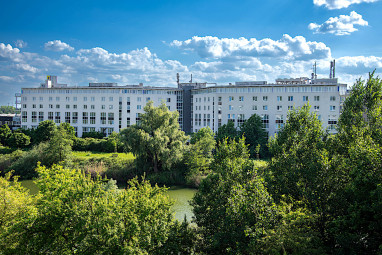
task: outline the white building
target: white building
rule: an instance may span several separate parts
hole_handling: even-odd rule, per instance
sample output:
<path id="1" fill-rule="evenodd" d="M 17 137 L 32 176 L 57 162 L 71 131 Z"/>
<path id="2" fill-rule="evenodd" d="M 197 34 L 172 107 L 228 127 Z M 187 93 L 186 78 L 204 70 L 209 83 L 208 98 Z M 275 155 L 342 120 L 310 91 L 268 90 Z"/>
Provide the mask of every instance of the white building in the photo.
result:
<path id="1" fill-rule="evenodd" d="M 336 78 L 330 79 L 310 79 L 306 78 L 290 79 L 277 79 L 275 84 L 267 84 L 267 82 L 237 82 L 233 85 L 217 85 L 209 86 L 205 83 L 178 83 L 178 88 L 162 87 L 147 87 L 142 84 L 136 85 L 118 86 L 114 83 L 90 83 L 88 87 L 70 87 L 65 84 L 58 84 L 56 76 L 48 76 L 47 81 L 38 88 L 23 88 L 21 95 L 21 125 L 25 128 L 35 128 L 42 120 L 52 120 L 57 123 L 68 122 L 75 128 L 78 136 L 91 131 L 100 131 L 109 135 L 114 131 L 118 132 L 122 129 L 138 122 L 139 116 L 147 102 L 151 100 L 157 105 L 164 101 L 170 110 L 178 110 L 180 114 L 179 122 L 182 129 L 187 132 L 197 132 L 200 128 L 208 126 L 216 132 L 220 126 L 230 121 L 234 122 L 236 127 L 255 113 L 262 117 L 264 126 L 271 136 L 275 134 L 285 123 L 288 110 L 292 108 L 301 106 L 309 102 L 312 110 L 316 112 L 323 123 L 323 127 L 327 127 L 333 132 L 339 116 L 341 105 L 344 100 L 347 88 L 346 84 L 339 84 Z"/>

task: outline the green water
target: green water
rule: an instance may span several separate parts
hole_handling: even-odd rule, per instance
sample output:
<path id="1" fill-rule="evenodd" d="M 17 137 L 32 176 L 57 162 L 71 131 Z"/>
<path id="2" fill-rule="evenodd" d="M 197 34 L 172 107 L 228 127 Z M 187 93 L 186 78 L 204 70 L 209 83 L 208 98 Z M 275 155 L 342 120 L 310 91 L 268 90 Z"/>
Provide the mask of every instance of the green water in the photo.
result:
<path id="1" fill-rule="evenodd" d="M 196 191 L 195 189 L 186 188 L 182 187 L 172 187 L 167 191 L 170 198 L 174 200 L 174 204 L 172 207 L 175 213 L 175 218 L 183 222 L 185 215 L 190 222 L 193 215 L 192 211 L 192 207 L 189 204 L 189 202 L 192 198 Z M 26 181 L 21 181 L 22 186 L 23 186 L 29 189 L 31 194 L 35 194 L 39 191 L 37 187 L 32 180 L 24 180 Z"/>

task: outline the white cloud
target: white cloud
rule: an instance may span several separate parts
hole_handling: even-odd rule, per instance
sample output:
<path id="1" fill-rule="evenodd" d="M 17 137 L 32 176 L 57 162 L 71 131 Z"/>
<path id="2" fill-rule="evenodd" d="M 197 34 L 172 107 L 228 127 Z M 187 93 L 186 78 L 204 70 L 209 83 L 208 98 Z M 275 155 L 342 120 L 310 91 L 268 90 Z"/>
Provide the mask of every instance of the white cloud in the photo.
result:
<path id="1" fill-rule="evenodd" d="M 330 10 L 337 9 L 347 8 L 349 6 L 353 4 L 368 3 L 376 2 L 380 0 L 313 0 L 314 5 L 319 6 L 323 6 Z"/>
<path id="2" fill-rule="evenodd" d="M 286 34 L 281 39 L 276 41 L 268 38 L 260 40 L 253 38 L 247 39 L 242 37 L 237 39 L 233 38 L 221 38 L 209 36 L 201 37 L 195 36 L 190 39 L 183 41 L 174 40 L 170 45 L 184 50 L 193 51 L 197 52 L 200 57 L 205 58 L 213 58 L 218 59 L 230 57 L 245 57 L 249 56 L 256 57 L 266 57 L 292 59 L 318 59 L 330 57 L 330 48 L 321 42 L 315 42 L 307 41 L 304 37 L 300 36 L 292 37 Z"/>
<path id="3" fill-rule="evenodd" d="M 44 46 L 45 50 L 58 52 L 66 50 L 71 51 L 72 51 L 75 49 L 68 44 L 59 40 L 53 40 L 55 41 L 50 41 L 44 44 Z"/>
<path id="4" fill-rule="evenodd" d="M 310 23 L 308 27 L 316 33 L 321 33 L 323 34 L 328 33 L 336 35 L 348 35 L 353 32 L 357 31 L 357 29 L 353 26 L 357 25 L 362 26 L 368 26 L 368 22 L 363 19 L 362 16 L 354 11 L 352 11 L 349 16 L 345 15 L 341 15 L 338 17 L 332 17 L 327 20 L 327 21 L 320 25 L 315 23 Z"/>
<path id="5" fill-rule="evenodd" d="M 365 68 L 369 70 L 370 71 L 372 71 L 377 68 L 382 68 L 382 57 L 371 56 L 365 57 L 367 56 L 347 56 L 336 59 L 336 62 L 340 65 L 338 66 L 349 68 Z"/>
<path id="6" fill-rule="evenodd" d="M 14 48 L 9 44 L 5 45 L 4 43 L 0 43 L 0 61 L 3 60 L 9 60 L 17 62 L 18 60 L 19 62 L 22 57 L 22 54 L 21 56 L 20 51 L 18 48 Z"/>
<path id="7" fill-rule="evenodd" d="M 22 40 L 18 40 L 15 42 L 15 46 L 18 48 L 23 48 L 27 47 L 27 43 Z"/>

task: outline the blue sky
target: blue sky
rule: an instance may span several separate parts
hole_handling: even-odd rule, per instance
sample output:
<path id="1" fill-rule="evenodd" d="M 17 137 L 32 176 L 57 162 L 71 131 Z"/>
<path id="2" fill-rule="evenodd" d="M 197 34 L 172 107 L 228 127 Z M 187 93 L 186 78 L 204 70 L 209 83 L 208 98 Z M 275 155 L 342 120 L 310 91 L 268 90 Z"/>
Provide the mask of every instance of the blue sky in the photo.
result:
<path id="1" fill-rule="evenodd" d="M 382 0 L 284 0 L 200 1 L 163 0 L 119 1 L 32 1 L 16 0 L 2 3 L 0 13 L 0 105 L 14 104 L 14 94 L 24 87 L 37 87 L 49 75 L 57 75 L 59 82 L 77 86 L 86 85 L 90 82 L 116 82 L 120 85 L 144 83 L 145 85 L 176 86 L 176 73 L 180 73 L 181 82 L 189 81 L 191 72 L 195 81 L 225 83 L 239 81 L 266 80 L 271 82 L 280 77 L 294 77 L 309 76 L 313 63 L 317 60 L 319 77 L 328 77 L 330 60 L 336 59 L 336 75 L 341 82 L 351 85 L 360 77 L 367 78 L 367 73 L 374 70 L 380 75 L 382 67 L 382 14 Z"/>

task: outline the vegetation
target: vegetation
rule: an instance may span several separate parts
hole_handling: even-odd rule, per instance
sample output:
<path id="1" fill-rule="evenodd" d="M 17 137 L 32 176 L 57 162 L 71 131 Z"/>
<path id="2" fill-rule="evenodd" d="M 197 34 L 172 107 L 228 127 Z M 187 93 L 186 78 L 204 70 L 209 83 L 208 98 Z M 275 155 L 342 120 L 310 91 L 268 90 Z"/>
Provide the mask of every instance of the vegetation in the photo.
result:
<path id="1" fill-rule="evenodd" d="M 16 108 L 12 106 L 0 106 L 0 114 L 12 114 L 16 113 Z"/>
<path id="2" fill-rule="evenodd" d="M 139 123 L 121 131 L 121 139 L 132 153 L 136 155 L 139 166 L 148 170 L 151 170 L 157 173 L 161 171 L 170 169 L 175 164 L 179 162 L 183 156 L 182 152 L 185 147 L 185 143 L 188 138 L 179 128 L 178 118 L 179 116 L 178 112 L 171 112 L 164 103 L 158 107 L 154 107 L 152 100 L 144 107 L 145 113 L 141 114 Z"/>
<path id="3" fill-rule="evenodd" d="M 150 101 L 139 123 L 107 138 L 75 138 L 73 129 L 67 124 L 56 126 L 49 122 L 41 122 L 41 128 L 12 133 L 7 126 L 0 127 L 0 142 L 13 148 L 1 147 L 0 170 L 4 176 L 0 178 L 0 254 L 7 254 L 195 254 L 382 254 L 382 81 L 371 74 L 367 81 L 358 80 L 344 104 L 335 135 L 330 135 L 308 105 L 290 111 L 285 126 L 267 144 L 260 117 L 255 114 L 237 130 L 231 122 L 221 127 L 215 136 L 209 128 L 203 128 L 191 136 L 189 145 L 185 143 L 188 138 L 179 129 L 176 113 L 169 112 L 165 104 L 155 108 Z M 172 202 L 163 194 L 164 189 L 150 185 L 147 179 L 154 183 L 168 184 L 183 183 L 200 187 L 191 203 L 194 211 L 193 225 L 174 221 L 170 208 Z M 41 193 L 32 197 L 15 181 L 11 182 L 11 173 L 24 178 L 36 178 Z M 130 183 L 126 190 L 118 190 L 114 180 Z M 89 152 L 92 147 L 108 148 L 109 153 Z M 257 155 L 272 156 L 267 161 L 253 160 Z M 120 154 L 115 151 L 130 149 L 132 154 Z M 27 139 L 16 133 L 31 137 L 31 145 L 27 145 Z M 72 148 L 81 148 L 87 152 L 72 152 Z M 28 150 L 16 149 L 31 146 Z"/>

